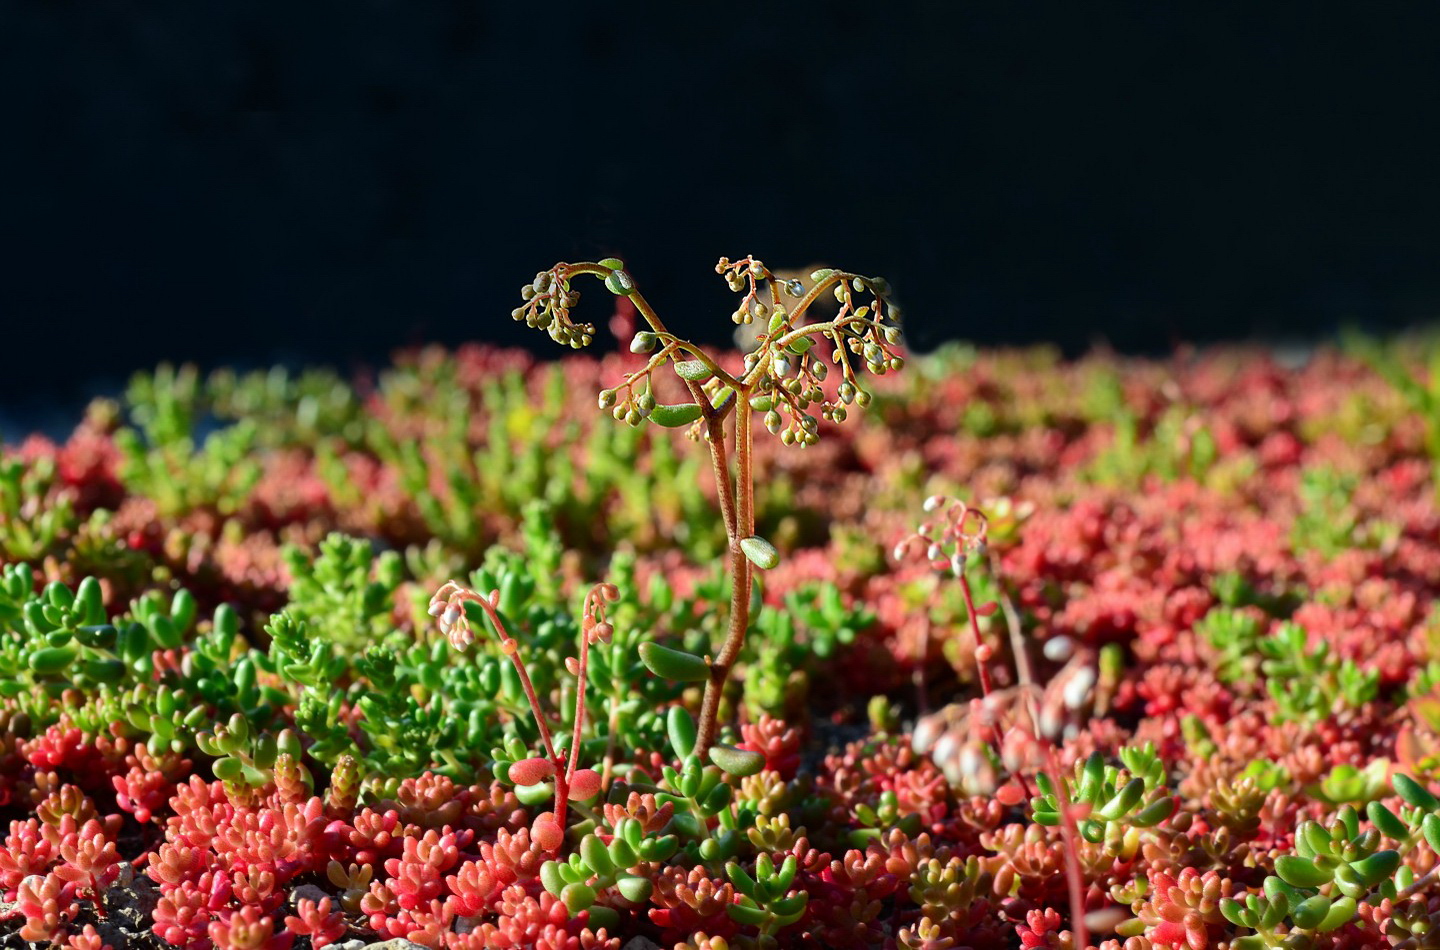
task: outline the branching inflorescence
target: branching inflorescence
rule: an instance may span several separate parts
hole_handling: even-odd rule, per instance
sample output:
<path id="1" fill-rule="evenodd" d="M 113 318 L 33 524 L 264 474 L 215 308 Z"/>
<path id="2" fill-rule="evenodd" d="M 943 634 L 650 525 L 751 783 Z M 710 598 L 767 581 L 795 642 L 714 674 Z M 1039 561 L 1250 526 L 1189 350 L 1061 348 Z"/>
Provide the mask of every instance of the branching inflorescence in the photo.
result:
<path id="1" fill-rule="evenodd" d="M 797 278 L 781 282 L 761 261 L 748 257 L 735 261 L 722 257 L 716 267 L 732 291 L 745 293 L 731 320 L 740 325 L 763 320 L 767 328 L 744 358 L 743 371 L 733 376 L 706 350 L 671 333 L 618 259 L 555 266 L 521 289 L 525 303 L 511 315 L 547 333 L 558 343 L 580 349 L 594 340 L 594 325 L 573 322 L 570 311 L 580 300 L 571 280 L 584 275 L 599 277 L 613 294 L 628 298 L 649 327 L 636 333 L 629 346 L 633 354 L 650 354 L 645 365 L 599 395 L 599 405 L 629 425 L 690 426 L 690 437 L 708 443 L 729 548 L 731 591 L 728 630 L 717 654 L 685 660 L 656 650 L 649 655 L 651 670 L 662 676 L 705 680 L 695 752 L 704 758 L 716 742 L 721 695 L 743 647 L 751 618 L 753 571 L 778 565 L 779 553 L 771 542 L 755 534 L 754 413 L 762 413 L 762 424 L 787 445 L 807 446 L 818 442 L 820 419 L 843 422 L 851 404 L 866 407 L 872 399 L 856 369 L 861 364 L 874 376 L 901 369 L 899 308 L 890 302 L 887 281 L 826 268 L 812 273 L 809 289 Z M 690 399 L 661 403 L 655 393 L 657 371 L 669 364 Z M 840 303 L 832 319 L 807 324 L 807 310 L 827 291 Z M 833 364 L 840 380 L 833 390 L 825 385 Z"/>

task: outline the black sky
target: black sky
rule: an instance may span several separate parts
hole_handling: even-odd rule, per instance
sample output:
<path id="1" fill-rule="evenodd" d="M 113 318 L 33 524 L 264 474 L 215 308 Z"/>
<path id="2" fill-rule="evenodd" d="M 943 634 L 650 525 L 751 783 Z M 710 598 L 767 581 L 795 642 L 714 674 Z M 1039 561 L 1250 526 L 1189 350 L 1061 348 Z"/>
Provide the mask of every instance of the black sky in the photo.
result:
<path id="1" fill-rule="evenodd" d="M 508 319 L 521 283 L 555 260 L 619 255 L 678 329 L 724 336 L 728 294 L 711 269 L 717 256 L 754 253 L 773 265 L 833 264 L 888 277 L 897 290 L 919 347 L 957 336 L 994 344 L 1051 340 L 1073 349 L 1102 338 L 1125 350 L 1161 350 L 1178 342 L 1326 331 L 1345 321 L 1380 327 L 1433 319 L 1440 310 L 1440 204 L 1435 147 L 1440 7 L 1424 4 L 821 3 L 792 8 L 677 3 L 565 5 L 459 2 L 161 2 L 0 1 L 0 78 L 6 118 L 0 158 L 8 186 L 0 199 L 0 324 L 5 342 L 0 406 L 115 386 L 155 361 L 377 363 L 395 346 L 427 340 L 534 342 Z"/>

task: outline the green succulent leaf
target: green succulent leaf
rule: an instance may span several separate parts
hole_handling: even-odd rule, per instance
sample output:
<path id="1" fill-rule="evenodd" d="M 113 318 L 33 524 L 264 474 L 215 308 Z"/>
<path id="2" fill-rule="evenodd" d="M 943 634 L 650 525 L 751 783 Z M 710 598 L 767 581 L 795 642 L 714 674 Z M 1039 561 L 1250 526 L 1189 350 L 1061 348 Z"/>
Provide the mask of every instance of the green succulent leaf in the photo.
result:
<path id="1" fill-rule="evenodd" d="M 769 570 L 778 566 L 780 559 L 778 550 L 767 540 L 758 536 L 752 536 L 740 540 L 740 546 L 742 551 L 751 563 L 764 570 Z"/>
<path id="2" fill-rule="evenodd" d="M 1368 886 L 1373 886 L 1392 875 L 1400 864 L 1401 857 L 1398 851 L 1392 850 L 1382 850 L 1360 861 L 1351 863 L 1350 867 L 1354 870 L 1361 882 Z"/>
<path id="3" fill-rule="evenodd" d="M 709 751 L 710 760 L 728 774 L 738 777 L 745 777 L 759 773 L 764 768 L 766 761 L 764 754 L 749 750 L 743 750 L 727 745 L 715 745 Z"/>
<path id="4" fill-rule="evenodd" d="M 1291 917 L 1295 925 L 1301 928 L 1310 929 L 1319 925 L 1330 911 L 1333 903 L 1330 898 L 1321 895 L 1317 895 L 1302 902 L 1291 911 Z"/>
<path id="5" fill-rule="evenodd" d="M 1380 802 L 1370 802 L 1367 807 L 1367 815 L 1376 828 L 1387 837 L 1398 840 L 1406 839 L 1410 833 L 1409 828 L 1396 815 Z"/>
<path id="6" fill-rule="evenodd" d="M 1350 896 L 1341 896 L 1335 900 L 1326 915 L 1314 928 L 1318 933 L 1326 933 L 1334 931 L 1354 918 L 1357 910 L 1357 902 L 1355 898 Z"/>
<path id="7" fill-rule="evenodd" d="M 696 723 L 690 713 L 682 706 L 676 705 L 669 709 L 666 716 L 667 735 L 672 749 L 678 758 L 687 759 L 693 750 L 696 740 Z"/>
<path id="8" fill-rule="evenodd" d="M 616 888 L 624 898 L 632 903 L 640 904 L 648 900 L 653 891 L 653 883 L 647 878 L 636 876 L 623 876 L 616 881 Z"/>
<path id="9" fill-rule="evenodd" d="M 1440 808 L 1440 801 L 1422 785 L 1403 773 L 1397 773 L 1391 780 L 1396 793 L 1409 805 L 1426 811 L 1433 812 Z"/>
<path id="10" fill-rule="evenodd" d="M 696 359 L 676 362 L 673 365 L 674 372 L 682 379 L 694 382 L 703 382 L 709 379 L 714 375 L 712 371 L 704 361 Z"/>
<path id="11" fill-rule="evenodd" d="M 709 679 L 710 667 L 706 660 L 693 654 L 673 649 L 651 641 L 647 641 L 639 645 L 639 653 L 642 663 L 654 674 L 662 678 L 682 682 L 699 682 Z"/>
<path id="12" fill-rule="evenodd" d="M 658 404 L 653 407 L 648 417 L 651 422 L 657 425 L 668 428 L 676 428 L 689 425 L 699 420 L 702 414 L 702 408 L 697 404 L 693 403 L 672 404 Z"/>
<path id="13" fill-rule="evenodd" d="M 1284 855 L 1276 859 L 1275 866 L 1276 874 L 1286 883 L 1296 887 L 1318 887 L 1332 882 L 1333 877 L 1331 873 L 1320 868 L 1311 860 L 1292 855 Z"/>

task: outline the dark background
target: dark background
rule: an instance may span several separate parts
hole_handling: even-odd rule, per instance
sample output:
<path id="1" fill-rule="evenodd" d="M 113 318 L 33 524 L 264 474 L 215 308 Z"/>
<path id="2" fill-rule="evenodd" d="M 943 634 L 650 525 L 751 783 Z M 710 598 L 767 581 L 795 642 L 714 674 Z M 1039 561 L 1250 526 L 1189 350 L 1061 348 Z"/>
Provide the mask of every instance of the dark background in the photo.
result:
<path id="1" fill-rule="evenodd" d="M 890 278 L 918 350 L 957 336 L 989 344 L 1053 341 L 1073 351 L 1102 340 L 1125 351 L 1165 351 L 1178 342 L 1327 333 L 1343 322 L 1391 328 L 1440 314 L 1440 202 L 1433 134 L 1440 87 L 1436 4 L 1112 3 L 839 2 L 751 8 L 680 2 L 594 5 L 366 0 L 285 3 L 0 0 L 0 88 L 5 91 L 0 271 L 0 413 L 71 405 L 162 359 L 255 366 L 276 360 L 374 365 L 400 344 L 478 339 L 554 348 L 508 318 L 521 284 L 552 261 L 619 255 L 677 331 L 726 338 L 730 297 L 711 269 L 717 256 L 753 253 L 777 267 L 824 262 Z M 609 296 L 595 284 L 586 317 L 603 319 Z"/>

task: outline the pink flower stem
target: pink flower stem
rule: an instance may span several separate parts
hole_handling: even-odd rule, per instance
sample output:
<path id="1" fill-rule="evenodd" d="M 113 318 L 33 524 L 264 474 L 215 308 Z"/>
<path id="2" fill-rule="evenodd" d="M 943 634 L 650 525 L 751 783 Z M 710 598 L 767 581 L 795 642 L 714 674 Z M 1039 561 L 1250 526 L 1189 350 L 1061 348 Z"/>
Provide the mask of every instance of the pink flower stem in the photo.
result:
<path id="1" fill-rule="evenodd" d="M 518 643 L 508 632 L 494 607 L 487 598 L 466 591 L 461 597 L 476 603 L 483 609 L 498 633 L 502 652 L 509 657 L 519 676 L 548 757 L 556 766 L 555 785 L 555 815 L 557 823 L 563 830 L 568 791 L 569 774 L 565 769 L 567 761 L 557 753 L 534 687 L 527 670 L 518 652 Z M 582 645 L 582 671 L 584 662 L 584 650 Z M 578 744 L 578 723 L 575 736 Z M 583 700 L 579 707 L 583 711 Z M 572 749 L 572 768 L 574 751 Z"/>
<path id="2" fill-rule="evenodd" d="M 988 662 L 991 652 L 983 641 L 971 589 L 965 571 L 960 571 L 959 578 L 970 624 L 976 645 L 975 656 L 983 695 L 988 698 L 994 689 L 988 668 Z"/>

